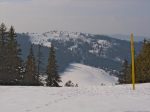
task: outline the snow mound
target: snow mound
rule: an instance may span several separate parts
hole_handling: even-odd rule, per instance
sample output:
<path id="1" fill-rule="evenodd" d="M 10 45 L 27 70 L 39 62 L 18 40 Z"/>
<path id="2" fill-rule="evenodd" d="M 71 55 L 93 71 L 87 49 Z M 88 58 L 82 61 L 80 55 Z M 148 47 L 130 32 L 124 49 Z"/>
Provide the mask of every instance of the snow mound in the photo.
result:
<path id="1" fill-rule="evenodd" d="M 71 80 L 74 84 L 78 84 L 78 86 L 93 86 L 108 85 L 112 85 L 116 84 L 118 79 L 116 77 L 112 76 L 111 77 L 108 73 L 107 74 L 104 70 L 88 66 L 81 64 L 73 63 L 75 64 L 71 64 L 67 70 L 63 73 L 61 74 L 63 83 L 65 84 L 67 81 Z"/>

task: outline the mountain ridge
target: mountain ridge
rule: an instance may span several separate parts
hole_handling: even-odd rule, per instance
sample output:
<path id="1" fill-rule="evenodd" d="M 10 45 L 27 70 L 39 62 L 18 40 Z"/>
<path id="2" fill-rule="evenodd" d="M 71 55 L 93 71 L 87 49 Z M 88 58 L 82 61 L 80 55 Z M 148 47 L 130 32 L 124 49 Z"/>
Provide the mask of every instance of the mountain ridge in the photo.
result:
<path id="1" fill-rule="evenodd" d="M 51 43 L 55 46 L 57 59 L 60 72 L 64 71 L 69 65 L 71 63 L 80 63 L 91 66 L 104 69 L 110 71 L 119 71 L 121 68 L 121 66 L 123 59 L 127 59 L 130 63 L 130 43 L 129 41 L 116 39 L 108 36 L 102 35 L 97 35 L 85 33 L 75 32 L 71 32 L 53 31 L 49 31 L 51 32 L 41 33 L 26 33 L 18 34 L 17 38 L 18 42 L 21 46 L 23 59 L 25 60 L 28 54 L 28 51 L 31 44 L 34 44 L 35 57 L 37 55 L 38 47 L 39 43 L 40 44 L 44 47 L 41 48 L 42 54 L 44 54 L 43 63 L 43 67 L 44 69 L 47 63 L 47 60 L 49 48 L 51 45 Z M 138 54 L 142 45 L 142 42 L 135 42 L 135 47 L 136 55 Z"/>
<path id="2" fill-rule="evenodd" d="M 130 35 L 116 34 L 112 35 L 109 35 L 112 37 L 117 39 L 130 41 Z M 148 39 L 148 37 L 144 36 L 134 36 L 134 41 L 137 42 L 143 41 L 144 39 Z"/>

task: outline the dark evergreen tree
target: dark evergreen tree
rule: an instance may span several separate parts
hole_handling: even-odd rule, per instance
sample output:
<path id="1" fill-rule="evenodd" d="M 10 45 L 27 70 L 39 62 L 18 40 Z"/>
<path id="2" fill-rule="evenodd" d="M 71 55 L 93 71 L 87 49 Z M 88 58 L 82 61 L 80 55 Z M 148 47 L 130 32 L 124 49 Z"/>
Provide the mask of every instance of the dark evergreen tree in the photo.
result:
<path id="1" fill-rule="evenodd" d="M 135 68 L 136 72 L 136 82 L 140 82 L 138 83 L 143 82 L 143 83 L 146 82 L 150 82 L 150 41 L 146 40 L 144 40 L 143 46 L 141 51 L 139 55 L 137 56 L 135 61 L 136 69 Z"/>
<path id="2" fill-rule="evenodd" d="M 7 56 L 6 51 L 6 47 L 7 33 L 6 29 L 7 31 L 7 29 L 4 23 L 3 22 L 0 26 L 0 84 L 6 84 L 8 78 L 7 77 L 7 72 L 6 67 L 7 69 L 6 62 L 6 54 Z"/>
<path id="3" fill-rule="evenodd" d="M 0 43 L 1 47 L 4 47 L 6 39 L 6 38 L 7 34 L 6 36 L 7 32 L 6 29 L 7 31 L 7 29 L 4 23 L 3 22 L 0 26 Z"/>
<path id="4" fill-rule="evenodd" d="M 43 46 L 39 45 L 38 44 L 38 48 L 37 59 L 37 70 L 39 75 L 40 75 L 43 68 L 42 67 L 42 63 L 43 65 L 42 60 L 43 56 L 41 51 L 41 47 Z"/>
<path id="5" fill-rule="evenodd" d="M 8 80 L 9 83 L 14 85 L 15 84 L 19 84 L 21 74 L 22 62 L 21 57 L 20 59 L 21 51 L 21 50 L 17 42 L 16 37 L 17 36 L 15 32 L 15 30 L 12 25 L 8 33 L 7 44 L 6 49 L 7 53 L 5 57 L 7 58 L 6 60 L 7 70 L 6 68 L 7 72 Z"/>
<path id="6" fill-rule="evenodd" d="M 53 44 L 50 49 L 49 59 L 48 59 L 47 74 L 48 76 L 46 80 L 47 84 L 47 86 L 54 87 L 59 87 L 59 82 L 61 82 L 61 79 L 58 73 L 57 67 L 59 66 L 57 66 L 56 57 L 55 50 Z"/>
<path id="7" fill-rule="evenodd" d="M 119 83 L 123 84 L 128 83 L 129 83 L 130 77 L 129 78 L 130 73 L 130 69 L 128 68 L 130 68 L 127 60 L 125 58 L 122 65 L 122 70 L 120 72 L 119 79 Z"/>
<path id="8" fill-rule="evenodd" d="M 30 85 L 35 86 L 40 85 L 39 74 L 37 72 L 37 68 L 35 58 L 33 52 L 32 46 L 31 46 L 29 55 L 26 62 L 25 72 L 23 80 L 23 84 L 25 85 L 29 85 L 30 87 Z"/>

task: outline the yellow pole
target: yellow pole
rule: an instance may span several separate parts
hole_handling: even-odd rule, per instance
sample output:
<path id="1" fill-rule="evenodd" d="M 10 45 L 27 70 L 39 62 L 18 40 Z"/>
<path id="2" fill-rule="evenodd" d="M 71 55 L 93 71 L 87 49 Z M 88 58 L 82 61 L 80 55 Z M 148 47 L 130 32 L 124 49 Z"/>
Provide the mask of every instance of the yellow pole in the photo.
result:
<path id="1" fill-rule="evenodd" d="M 135 69 L 134 56 L 134 40 L 133 33 L 131 33 L 131 50 L 132 64 L 132 82 L 133 90 L 135 90 Z"/>

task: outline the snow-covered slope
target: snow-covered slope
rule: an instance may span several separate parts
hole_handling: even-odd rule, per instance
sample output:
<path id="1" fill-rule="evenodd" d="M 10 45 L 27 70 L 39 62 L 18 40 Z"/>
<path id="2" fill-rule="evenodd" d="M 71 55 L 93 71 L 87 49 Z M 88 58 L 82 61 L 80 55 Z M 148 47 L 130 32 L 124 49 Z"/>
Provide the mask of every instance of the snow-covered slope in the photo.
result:
<path id="1" fill-rule="evenodd" d="M 47 39 L 55 40 L 59 40 L 68 41 L 70 39 L 75 39 L 73 40 L 77 39 L 81 39 L 85 41 L 87 41 L 85 38 L 88 36 L 92 36 L 92 34 L 88 34 L 84 33 L 83 35 L 83 33 L 75 32 L 59 31 L 48 31 L 50 32 L 40 33 L 29 33 L 28 35 L 32 37 L 33 38 L 31 40 L 33 43 L 35 40 L 32 40 L 33 39 L 36 38 L 36 40 L 40 40 L 42 41 L 44 38 L 45 42 L 46 40 L 49 41 Z"/>
<path id="2" fill-rule="evenodd" d="M 38 87 L 12 87 L 0 86 L 0 112 L 149 112 L 150 110 L 150 84 L 138 84 L 135 91 L 131 90 L 132 85 L 107 86 L 92 87 L 88 87 L 80 88 L 82 87 L 72 88 L 66 88 L 64 87 L 60 88 Z"/>
<path id="3" fill-rule="evenodd" d="M 117 78 L 113 76 L 111 76 L 107 73 L 104 70 L 88 66 L 82 64 L 74 63 L 75 64 L 71 64 L 69 68 L 62 74 L 61 73 L 62 79 L 62 80 L 64 83 L 70 80 L 75 84 L 77 84 L 81 87 L 82 86 L 93 86 L 108 85 L 115 85 L 113 84 L 117 83 Z"/>
<path id="4" fill-rule="evenodd" d="M 54 40 L 56 40 L 65 42 L 68 41 L 73 40 L 75 41 L 79 39 L 80 40 L 83 42 L 91 43 L 92 39 L 93 38 L 88 38 L 89 36 L 92 37 L 94 36 L 91 34 L 82 33 L 76 32 L 58 31 L 48 31 L 50 32 L 40 33 L 42 34 L 38 33 L 31 33 L 27 34 L 31 37 L 30 39 L 33 44 L 42 44 L 44 46 L 49 47 L 51 46 L 51 42 L 49 41 Z M 93 50 L 96 50 L 96 48 L 98 52 L 98 48 L 100 44 L 100 47 L 104 47 L 107 48 L 111 47 L 111 43 L 105 40 L 99 39 L 98 39 L 96 43 L 93 43 Z M 92 52 L 91 50 L 92 54 L 94 51 Z"/>
<path id="5" fill-rule="evenodd" d="M 36 45 L 40 44 L 45 47 L 41 47 L 41 53 L 43 54 L 43 58 L 42 62 L 43 62 L 42 68 L 46 68 L 48 55 L 49 55 L 49 48 L 51 45 L 51 43 L 55 46 L 57 59 L 58 64 L 60 73 L 61 72 L 63 72 L 70 63 L 82 63 L 91 66 L 104 69 L 111 72 L 111 73 L 116 75 L 119 73 L 117 72 L 121 70 L 121 65 L 123 60 L 126 59 L 130 62 L 130 42 L 112 38 L 108 36 L 102 35 L 96 35 L 84 33 L 76 32 L 53 31 L 48 31 L 50 32 L 42 33 L 28 33 L 18 34 L 17 40 L 21 47 L 22 51 L 22 56 L 26 61 L 30 47 L 31 44 L 35 44 L 33 48 L 34 50 L 35 56 L 37 56 L 38 52 L 38 46 Z M 135 43 L 136 55 L 138 54 L 142 45 L 142 43 Z"/>
<path id="6" fill-rule="evenodd" d="M 51 42 L 48 41 L 50 37 L 45 36 L 41 34 L 35 33 L 31 33 L 30 35 L 29 33 L 31 43 L 33 44 L 40 45 L 48 47 L 51 47 Z"/>

